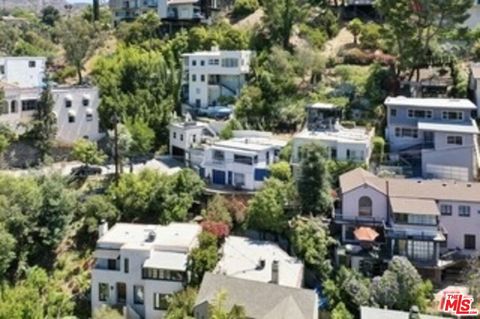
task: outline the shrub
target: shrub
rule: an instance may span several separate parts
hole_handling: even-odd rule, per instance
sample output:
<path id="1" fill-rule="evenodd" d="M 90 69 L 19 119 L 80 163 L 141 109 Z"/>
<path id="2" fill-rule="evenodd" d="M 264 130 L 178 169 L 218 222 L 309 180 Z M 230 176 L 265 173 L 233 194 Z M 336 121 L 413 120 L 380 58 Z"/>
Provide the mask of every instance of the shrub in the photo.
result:
<path id="1" fill-rule="evenodd" d="M 234 5 L 233 12 L 232 11 L 233 16 L 237 18 L 241 18 L 246 16 L 252 13 L 258 9 L 259 5 L 258 0 L 236 0 Z"/>
<path id="2" fill-rule="evenodd" d="M 378 136 L 373 139 L 373 155 L 374 159 L 378 161 L 379 163 L 383 162 L 385 149 L 385 140 L 381 137 Z"/>
<path id="3" fill-rule="evenodd" d="M 380 37 L 381 26 L 375 23 L 371 22 L 370 22 L 366 24 L 361 28 L 360 37 L 360 43 L 362 48 L 369 49 L 375 49 L 379 47 L 379 43 Z"/>
<path id="4" fill-rule="evenodd" d="M 341 54 L 343 58 L 345 64 L 367 65 L 368 65 L 372 63 L 374 59 L 374 58 L 373 54 L 369 54 L 365 52 L 358 48 L 352 48 L 352 49 L 341 52 Z"/>
<path id="5" fill-rule="evenodd" d="M 321 49 L 327 40 L 328 39 L 328 35 L 320 28 L 314 28 L 304 24 L 300 25 L 300 34 L 305 37 L 310 44 L 314 47 L 320 49 Z"/>

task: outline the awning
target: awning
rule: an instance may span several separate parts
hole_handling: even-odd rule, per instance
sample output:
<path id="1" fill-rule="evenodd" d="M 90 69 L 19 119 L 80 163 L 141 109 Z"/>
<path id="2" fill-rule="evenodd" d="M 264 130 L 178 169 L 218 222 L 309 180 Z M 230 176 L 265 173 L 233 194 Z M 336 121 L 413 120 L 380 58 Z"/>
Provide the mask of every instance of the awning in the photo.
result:
<path id="1" fill-rule="evenodd" d="M 440 214 L 438 207 L 435 201 L 430 199 L 403 198 L 397 197 L 391 197 L 390 202 L 392 209 L 393 213 L 407 214 L 422 215 L 428 215 L 439 216 Z"/>
<path id="2" fill-rule="evenodd" d="M 65 94 L 65 100 L 72 101 L 73 99 L 72 95 L 71 94 L 67 94 L 66 96 Z"/>
<path id="3" fill-rule="evenodd" d="M 96 251 L 95 249 L 93 256 L 95 257 L 93 258 L 110 259 L 117 259 L 119 256 L 121 251 L 117 250 L 98 249 Z"/>
<path id="4" fill-rule="evenodd" d="M 93 113 L 93 112 L 92 108 L 86 108 L 85 110 L 86 114 L 92 115 Z"/>
<path id="5" fill-rule="evenodd" d="M 187 264 L 187 255 L 183 253 L 165 252 L 159 252 L 153 251 L 150 256 L 144 263 L 143 268 L 163 269 L 172 270 L 185 271 Z"/>
<path id="6" fill-rule="evenodd" d="M 69 110 L 68 113 L 69 116 L 76 116 L 76 112 L 73 110 Z"/>
<path id="7" fill-rule="evenodd" d="M 380 235 L 375 230 L 369 227 L 360 227 L 356 229 L 355 228 L 354 234 L 355 238 L 360 241 L 373 241 Z"/>

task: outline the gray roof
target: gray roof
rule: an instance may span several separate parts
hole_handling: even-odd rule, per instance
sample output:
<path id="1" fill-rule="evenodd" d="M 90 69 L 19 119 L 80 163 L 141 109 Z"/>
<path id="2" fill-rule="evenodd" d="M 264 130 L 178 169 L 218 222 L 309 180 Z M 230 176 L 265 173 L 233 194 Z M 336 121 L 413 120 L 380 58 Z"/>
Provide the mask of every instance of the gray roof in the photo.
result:
<path id="1" fill-rule="evenodd" d="M 386 309 L 382 309 L 362 306 L 361 309 L 361 314 L 360 318 L 363 319 L 387 319 L 385 318 L 392 319 L 409 319 L 409 312 L 399 311 Z M 420 314 L 420 319 L 445 319 L 445 317 Z"/>
<path id="2" fill-rule="evenodd" d="M 416 107 L 423 108 L 429 107 L 430 108 L 460 109 L 469 109 L 474 110 L 477 108 L 470 100 L 466 99 L 437 98 L 409 98 L 401 96 L 396 97 L 387 97 L 384 104 L 388 106 L 404 106 L 414 108 Z"/>
<path id="3" fill-rule="evenodd" d="M 264 319 L 317 319 L 317 296 L 313 290 L 294 288 L 231 277 L 219 274 L 206 273 L 204 277 L 195 303 L 195 307 L 215 299 L 220 291 L 225 291 L 227 298 L 224 307 L 229 310 L 235 305 L 242 306 L 245 310 L 247 318 Z"/>

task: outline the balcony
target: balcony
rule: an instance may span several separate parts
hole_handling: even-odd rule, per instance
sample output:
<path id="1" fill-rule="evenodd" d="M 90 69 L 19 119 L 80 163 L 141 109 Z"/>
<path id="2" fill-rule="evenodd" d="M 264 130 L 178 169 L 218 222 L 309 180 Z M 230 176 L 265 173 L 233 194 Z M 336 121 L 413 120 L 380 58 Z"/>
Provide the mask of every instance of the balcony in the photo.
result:
<path id="1" fill-rule="evenodd" d="M 338 213 L 338 210 L 336 210 L 334 220 L 336 223 L 343 224 L 365 225 L 370 226 L 380 226 L 384 225 L 384 219 L 375 218 L 375 217 L 353 216 L 343 216 L 343 214 Z"/>

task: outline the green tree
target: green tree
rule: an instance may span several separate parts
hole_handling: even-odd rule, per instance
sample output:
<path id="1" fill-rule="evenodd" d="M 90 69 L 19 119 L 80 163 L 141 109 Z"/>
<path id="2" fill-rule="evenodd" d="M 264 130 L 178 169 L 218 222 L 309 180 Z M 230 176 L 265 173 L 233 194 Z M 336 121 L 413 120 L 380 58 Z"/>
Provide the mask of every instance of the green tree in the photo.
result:
<path id="1" fill-rule="evenodd" d="M 241 18 L 246 16 L 252 13 L 258 9 L 259 5 L 258 0 L 239 0 L 235 1 L 234 6 L 232 13 L 236 18 Z"/>
<path id="2" fill-rule="evenodd" d="M 29 133 L 34 140 L 35 147 L 39 150 L 40 156 L 42 161 L 45 161 L 46 157 L 50 155 L 53 145 L 57 130 L 55 113 L 53 113 L 54 103 L 53 97 L 48 79 L 48 77 L 45 81 L 43 89 L 39 100 L 37 104 L 37 109 L 35 113 L 31 131 Z"/>
<path id="3" fill-rule="evenodd" d="M 385 39 L 390 52 L 397 54 L 399 63 L 397 70 L 397 75 L 406 70 L 410 70 L 410 77 L 412 77 L 415 70 L 429 62 L 428 60 L 434 50 L 434 46 L 446 36 L 446 34 L 459 27 L 469 17 L 467 12 L 472 6 L 471 0 L 433 1 L 419 1 L 413 2 L 409 0 L 375 0 L 375 7 L 385 20 L 384 30 L 382 33 Z"/>
<path id="4" fill-rule="evenodd" d="M 373 156 L 375 160 L 379 163 L 382 163 L 384 159 L 385 147 L 385 140 L 381 137 L 378 136 L 373 139 Z"/>
<path id="5" fill-rule="evenodd" d="M 4 278 L 10 266 L 12 261 L 16 258 L 15 250 L 16 240 L 14 236 L 8 232 L 4 225 L 0 222 L 0 241 L 2 244 L 0 248 L 0 282 Z"/>
<path id="6" fill-rule="evenodd" d="M 373 22 L 369 22 L 361 27 L 360 32 L 360 40 L 362 48 L 367 49 L 377 49 L 379 46 L 379 41 L 381 37 L 381 27 L 380 25 Z"/>
<path id="7" fill-rule="evenodd" d="M 270 170 L 271 176 L 272 177 L 284 182 L 290 182 L 292 179 L 292 173 L 289 162 L 284 161 L 280 161 L 276 163 L 275 163 L 270 166 Z"/>
<path id="8" fill-rule="evenodd" d="M 72 157 L 76 160 L 81 162 L 88 167 L 88 166 L 93 165 L 100 165 L 104 163 L 106 159 L 106 155 L 102 151 L 98 149 L 97 145 L 95 142 L 84 139 L 80 139 L 75 142 L 72 152 Z"/>
<path id="9" fill-rule="evenodd" d="M 87 227 L 87 231 L 90 233 L 97 231 L 99 223 L 104 220 L 112 224 L 117 220 L 119 216 L 119 212 L 117 208 L 112 204 L 106 196 L 102 195 L 94 195 L 92 196 L 88 196 L 84 202 L 80 206 L 79 210 L 80 216 L 85 219 L 84 223 Z"/>
<path id="10" fill-rule="evenodd" d="M 60 12 L 54 7 L 50 5 L 45 7 L 41 10 L 41 22 L 45 24 L 53 27 L 60 19 Z"/>
<path id="11" fill-rule="evenodd" d="M 197 294 L 197 290 L 191 287 L 188 287 L 184 290 L 173 294 L 169 300 L 168 308 L 165 315 L 165 319 L 193 319 L 193 312 L 195 304 Z"/>
<path id="12" fill-rule="evenodd" d="M 199 286 L 202 280 L 205 273 L 214 269 L 219 259 L 217 238 L 213 235 L 207 232 L 202 232 L 199 236 L 199 246 L 193 249 L 188 258 L 188 262 L 187 267 L 191 274 L 191 281 L 190 283 L 194 286 Z"/>
<path id="13" fill-rule="evenodd" d="M 227 201 L 223 196 L 216 194 L 209 201 L 206 208 L 202 213 L 202 214 L 206 221 L 222 222 L 226 224 L 231 228 L 233 225 L 232 217 L 228 209 L 228 205 Z"/>
<path id="14" fill-rule="evenodd" d="M 261 231 L 280 233 L 284 231 L 287 225 L 288 217 L 284 209 L 288 202 L 288 190 L 286 184 L 274 178 L 270 178 L 265 183 L 264 188 L 258 191 L 255 195 L 249 202 L 247 220 L 247 224 L 249 228 Z"/>
<path id="15" fill-rule="evenodd" d="M 358 18 L 355 18 L 349 22 L 347 26 L 347 29 L 353 34 L 354 38 L 354 44 L 357 44 L 358 42 L 358 35 L 359 35 L 361 31 L 363 26 L 363 22 Z"/>
<path id="16" fill-rule="evenodd" d="M 155 11 L 151 10 L 146 13 L 138 17 L 132 22 L 122 22 L 118 28 L 116 34 L 118 38 L 122 40 L 127 44 L 144 44 L 148 43 L 152 44 L 152 40 L 157 39 L 160 35 L 160 31 L 161 21 L 158 15 Z"/>
<path id="17" fill-rule="evenodd" d="M 126 126 L 131 135 L 132 139 L 132 143 L 129 152 L 133 156 L 140 156 L 148 154 L 152 150 L 155 139 L 155 133 L 153 129 L 149 127 L 147 123 L 141 119 L 137 121 L 131 121 L 127 122 Z"/>
<path id="18" fill-rule="evenodd" d="M 327 168 L 327 163 L 325 151 L 322 147 L 314 144 L 307 144 L 302 147 L 301 152 L 300 175 L 297 184 L 298 191 L 300 198 L 300 202 L 304 213 L 311 213 L 315 215 L 323 214 L 324 215 L 329 215 L 331 210 L 332 204 L 330 178 L 329 172 Z"/>
<path id="19" fill-rule="evenodd" d="M 336 305 L 336 306 L 333 310 L 331 315 L 331 319 L 354 319 L 353 315 L 348 311 L 345 305 L 341 301 L 340 303 Z"/>
<path id="20" fill-rule="evenodd" d="M 290 241 L 295 254 L 305 262 L 306 266 L 315 271 L 318 276 L 324 279 L 327 279 L 332 269 L 331 263 L 329 259 L 329 248 L 336 242 L 329 235 L 328 226 L 324 224 L 321 220 L 310 218 L 312 219 L 297 218 L 292 220 L 290 224 L 292 228 L 290 236 Z"/>
<path id="21" fill-rule="evenodd" d="M 212 302 L 209 306 L 209 313 L 211 319 L 247 319 L 244 308 L 235 304 L 230 310 L 226 308 L 225 310 L 228 296 L 226 291 L 219 291 L 216 296 Z"/>
<path id="22" fill-rule="evenodd" d="M 61 43 L 65 51 L 65 58 L 70 64 L 76 68 L 79 85 L 83 83 L 83 79 L 82 72 L 84 68 L 84 63 L 94 49 L 94 44 L 95 34 L 91 24 L 85 23 L 81 17 L 73 17 L 65 20 L 59 27 L 58 32 L 60 36 Z"/>

